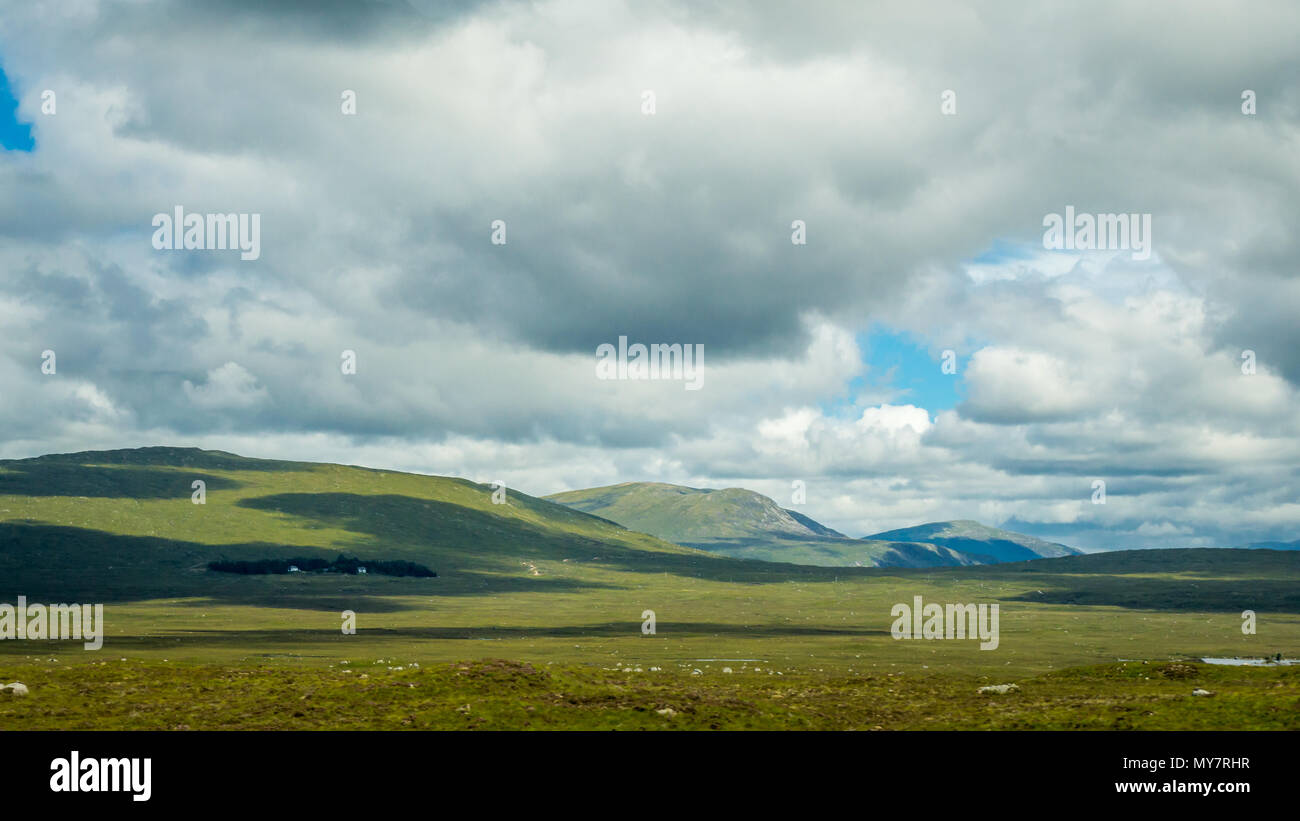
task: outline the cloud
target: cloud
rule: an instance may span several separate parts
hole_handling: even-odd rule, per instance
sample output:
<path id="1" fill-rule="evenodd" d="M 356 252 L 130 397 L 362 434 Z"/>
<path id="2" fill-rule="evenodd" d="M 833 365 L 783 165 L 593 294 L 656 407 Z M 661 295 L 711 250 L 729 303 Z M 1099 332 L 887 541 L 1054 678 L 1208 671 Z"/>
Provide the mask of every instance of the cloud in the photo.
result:
<path id="1" fill-rule="evenodd" d="M 208 372 L 205 382 L 197 386 L 187 380 L 182 383 L 184 393 L 195 406 L 208 410 L 219 409 L 223 410 L 250 408 L 263 402 L 269 397 L 266 388 L 257 384 L 256 378 L 238 363 L 229 362 Z"/>
<path id="2" fill-rule="evenodd" d="M 963 405 L 963 415 L 977 421 L 989 421 L 1007 424 L 1026 422 L 1059 420 L 1081 412 L 1094 404 L 1088 383 L 1070 372 L 1072 368 L 1064 361 L 1048 353 L 990 346 L 976 351 L 970 359 L 966 378 L 971 392 L 970 399 Z"/>
<path id="3" fill-rule="evenodd" d="M 796 478 L 809 482 L 808 513 L 846 532 L 868 532 L 939 518 L 980 518 L 1102 548 L 1294 538 L 1300 372 L 1298 242 L 1290 219 L 1300 208 L 1300 97 L 1293 52 L 1300 14 L 1289 2 L 1149 8 L 1108 2 L 1072 9 L 854 4 L 797 15 L 760 3 L 713 8 L 571 1 L 457 5 L 412 3 L 83 2 L 52 11 L 42 3 L 7 9 L 0 55 L 37 150 L 0 159 L 0 295 L 3 455 L 106 446 L 195 443 L 266 456 L 315 458 L 506 480 L 531 493 L 641 478 L 764 489 L 781 499 Z M 855 340 L 876 323 L 907 333 L 929 351 L 956 350 L 966 398 L 950 411 L 863 387 L 880 383 Z M 1041 219 L 1070 205 L 1085 213 L 1152 213 L 1154 257 L 1045 251 Z M 150 218 L 179 204 L 189 212 L 260 213 L 263 256 L 153 251 Z M 594 349 L 623 335 L 643 343 L 703 344 L 706 387 L 593 379 Z M 40 92 L 58 91 L 58 115 L 40 114 Z M 1241 89 L 1257 91 L 1259 114 L 1240 113 Z M 58 351 L 59 374 L 39 372 L 43 349 Z M 1095 478 L 1109 482 L 1106 506 L 1089 503 Z M 942 90 L 957 92 L 957 115 L 939 113 Z M 807 245 L 791 244 L 792 220 L 807 222 Z M 356 91 L 357 115 L 339 110 L 343 90 Z M 490 242 L 495 219 L 507 222 L 507 244 Z M 342 351 L 357 353 L 357 373 L 340 372 Z M 1245 349 L 1257 353 L 1256 373 L 1241 373 Z M 656 114 L 641 113 L 643 91 L 655 92 Z"/>

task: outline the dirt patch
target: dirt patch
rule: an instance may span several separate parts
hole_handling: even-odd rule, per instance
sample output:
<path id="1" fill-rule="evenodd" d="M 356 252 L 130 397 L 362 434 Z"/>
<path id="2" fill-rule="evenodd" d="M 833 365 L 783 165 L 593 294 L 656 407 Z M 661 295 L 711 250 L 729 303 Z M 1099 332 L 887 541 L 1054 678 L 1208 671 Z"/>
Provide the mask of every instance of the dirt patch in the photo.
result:
<path id="1" fill-rule="evenodd" d="M 494 681 L 509 680 L 532 683 L 539 683 L 549 680 L 551 674 L 535 668 L 532 664 L 501 659 L 486 659 L 475 661 L 454 663 L 450 666 L 455 676 L 475 680 L 485 679 Z"/>
<path id="2" fill-rule="evenodd" d="M 1179 680 L 1193 678 L 1199 675 L 1199 670 L 1195 665 L 1184 663 L 1172 663 L 1157 668 L 1156 672 L 1163 677 L 1172 680 Z"/>

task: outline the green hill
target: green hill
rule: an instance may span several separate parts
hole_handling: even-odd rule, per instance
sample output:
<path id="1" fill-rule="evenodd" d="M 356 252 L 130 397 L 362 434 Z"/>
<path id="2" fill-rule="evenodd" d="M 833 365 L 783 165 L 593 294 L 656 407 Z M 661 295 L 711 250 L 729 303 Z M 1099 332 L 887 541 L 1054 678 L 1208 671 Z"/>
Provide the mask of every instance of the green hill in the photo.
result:
<path id="1" fill-rule="evenodd" d="M 492 488 L 465 480 L 334 465 L 251 459 L 224 452 L 155 447 L 132 450 L 89 452 L 0 461 L 0 596 L 113 599 L 200 595 L 241 599 L 255 594 L 257 581 L 207 571 L 208 561 L 315 557 L 332 560 L 342 551 L 368 561 L 407 560 L 437 571 L 438 580 L 401 580 L 402 590 L 454 593 L 544 589 L 576 590 L 603 583 L 596 572 L 538 576 L 528 569 L 540 561 L 592 565 L 617 574 L 662 571 L 736 575 L 744 566 L 640 533 L 566 507 L 507 489 L 505 504 L 492 504 Z M 205 504 L 192 503 L 194 480 L 206 482 Z M 340 580 L 316 579 L 323 591 Z"/>
<path id="2" fill-rule="evenodd" d="M 678 544 L 687 545 L 730 557 L 821 566 L 851 566 L 928 567 L 973 565 L 981 562 L 952 549 L 911 539 L 863 540 L 848 538 L 802 514 L 781 508 L 774 500 L 755 492 L 738 488 L 715 490 L 648 482 L 634 482 L 565 492 L 545 498 Z"/>
<path id="3" fill-rule="evenodd" d="M 1033 537 L 983 525 L 971 519 L 923 524 L 918 526 L 883 532 L 864 537 L 871 540 L 891 540 L 924 542 L 949 548 L 983 560 L 979 563 L 1022 561 L 1040 558 L 1050 558 L 1083 554 L 1080 550 L 1065 545 L 1049 542 Z"/>

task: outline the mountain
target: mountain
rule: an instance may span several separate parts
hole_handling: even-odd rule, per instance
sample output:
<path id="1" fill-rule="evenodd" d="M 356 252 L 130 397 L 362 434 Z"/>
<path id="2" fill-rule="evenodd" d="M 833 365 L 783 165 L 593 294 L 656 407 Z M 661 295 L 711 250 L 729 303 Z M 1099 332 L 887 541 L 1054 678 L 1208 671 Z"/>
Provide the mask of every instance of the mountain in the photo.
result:
<path id="1" fill-rule="evenodd" d="M 791 516 L 797 522 L 810 530 L 817 535 L 829 536 L 841 538 L 848 538 L 843 534 L 819 523 L 811 518 L 792 510 L 785 509 L 785 512 Z"/>
<path id="2" fill-rule="evenodd" d="M 664 533 L 661 537 L 681 544 L 704 540 L 737 539 L 764 536 L 811 537 L 816 536 L 845 537 L 809 518 L 782 508 L 770 498 L 754 492 L 737 488 L 721 490 L 696 489 L 677 485 L 651 482 L 630 482 L 617 485 L 565 492 L 545 497 L 549 500 L 606 518 L 642 532 Z"/>
<path id="3" fill-rule="evenodd" d="M 1267 541 L 1251 543 L 1243 546 L 1244 549 L 1260 549 L 1283 550 L 1300 550 L 1300 539 L 1288 542 L 1278 541 Z"/>
<path id="4" fill-rule="evenodd" d="M 651 482 L 633 482 L 554 494 L 545 498 L 665 540 L 733 557 L 823 566 L 856 566 L 930 567 L 980 564 L 980 560 L 946 547 L 907 539 L 854 540 L 802 514 L 782 508 L 767 496 L 739 488 L 714 490 Z"/>
<path id="5" fill-rule="evenodd" d="M 873 534 L 864 538 L 872 540 L 890 540 L 923 542 L 945 547 L 991 562 L 1013 562 L 1041 558 L 1052 558 L 1073 555 L 1082 555 L 1083 551 L 1065 545 L 1049 542 L 1029 536 L 986 526 L 970 519 L 931 523 Z"/>

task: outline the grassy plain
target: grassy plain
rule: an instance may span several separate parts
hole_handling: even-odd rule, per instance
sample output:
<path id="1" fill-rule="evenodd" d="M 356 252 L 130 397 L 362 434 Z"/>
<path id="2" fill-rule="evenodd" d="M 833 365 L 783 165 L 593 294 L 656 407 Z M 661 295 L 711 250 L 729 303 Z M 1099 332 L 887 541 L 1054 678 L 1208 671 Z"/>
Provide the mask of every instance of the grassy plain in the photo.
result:
<path id="1" fill-rule="evenodd" d="M 104 602 L 107 636 L 99 652 L 68 641 L 0 641 L 0 680 L 28 683 L 32 694 L 0 701 L 0 728 L 45 727 L 826 727 L 1008 727 L 1297 728 L 1296 668 L 1213 668 L 1195 664 L 1184 678 L 1153 671 L 1199 656 L 1297 656 L 1300 649 L 1300 553 L 1263 550 L 1137 551 L 978 567 L 919 569 L 824 568 L 742 561 L 682 548 L 514 491 L 495 506 L 491 488 L 465 481 L 325 465 L 271 462 L 187 449 L 143 449 L 0 464 L 0 602 Z M 918 595 L 928 602 L 984 602 L 1000 604 L 1000 647 L 982 652 L 974 641 L 897 641 L 890 636 L 891 608 Z M 438 570 L 438 579 L 304 574 L 238 577 L 205 569 L 212 558 L 331 557 L 342 551 L 368 559 L 408 559 Z M 994 697 L 976 693 L 981 685 L 1015 682 L 1020 692 Z M 1257 611 L 1257 634 L 1243 635 L 1241 612 Z M 206 505 L 191 503 L 193 479 L 207 482 Z M 356 612 L 357 634 L 341 633 L 344 610 Z M 655 613 L 655 634 L 642 634 L 643 611 Z M 1193 697 L 1196 686 L 1216 694 Z"/>

